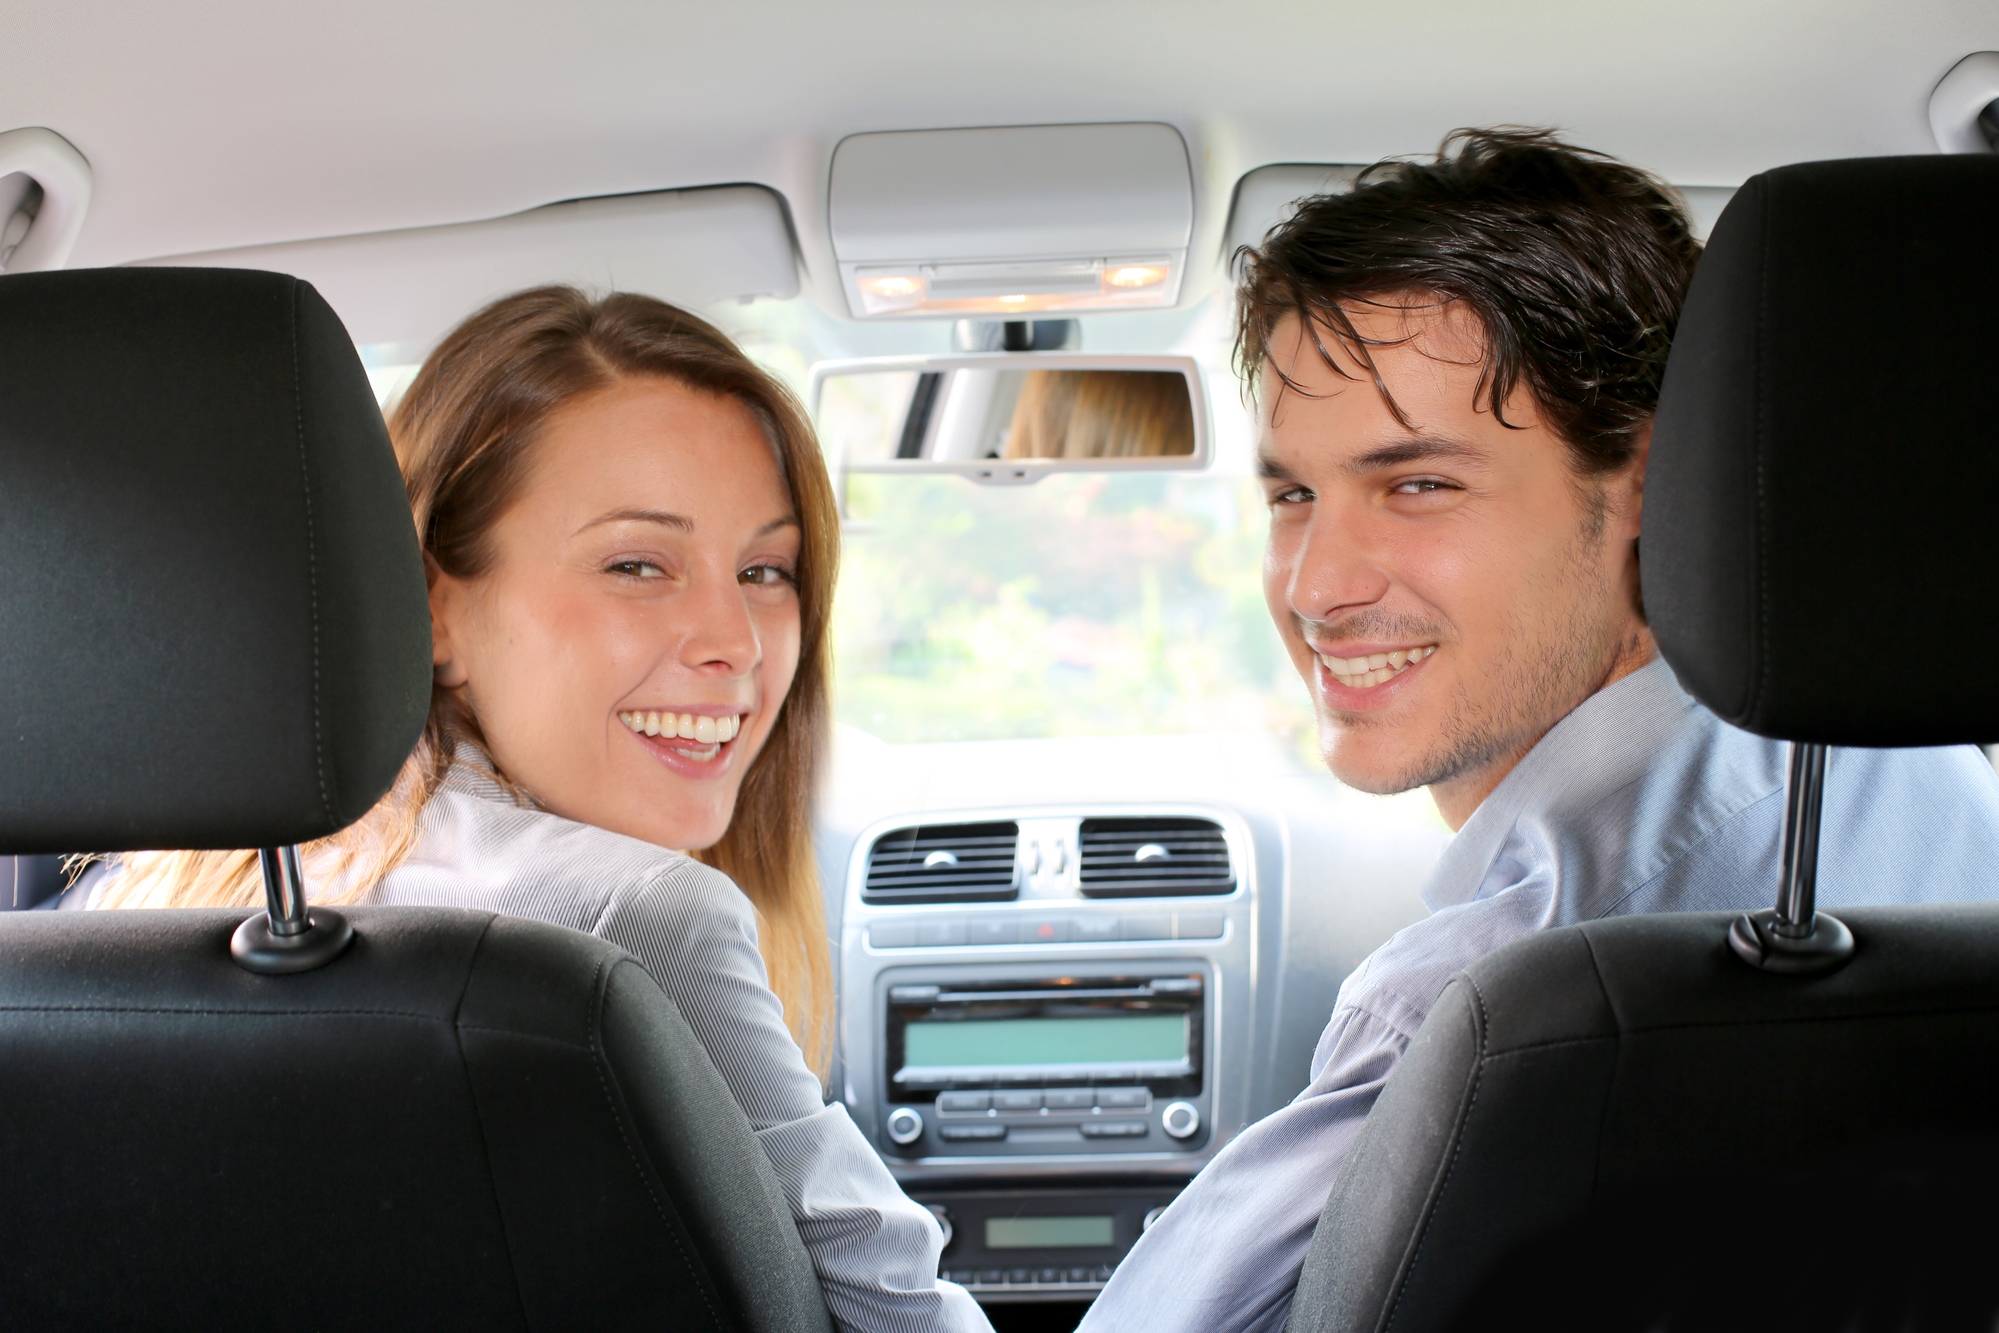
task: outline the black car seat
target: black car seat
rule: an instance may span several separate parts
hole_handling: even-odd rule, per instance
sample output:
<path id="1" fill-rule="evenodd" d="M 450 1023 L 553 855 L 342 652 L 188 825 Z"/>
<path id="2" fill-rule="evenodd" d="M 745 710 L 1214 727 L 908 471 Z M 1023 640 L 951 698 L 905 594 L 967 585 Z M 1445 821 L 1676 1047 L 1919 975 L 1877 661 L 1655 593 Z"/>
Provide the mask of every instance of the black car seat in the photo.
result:
<path id="1" fill-rule="evenodd" d="M 354 821 L 386 790 L 420 732 L 431 688 L 424 576 L 401 480 L 364 372 L 338 319 L 309 286 L 283 275 L 223 270 L 120 269 L 0 277 L 0 852 L 32 856 L 73 848 L 265 848 L 269 909 L 0 913 L 0 1325 L 12 1328 L 588 1328 L 828 1330 L 831 1322 L 779 1186 L 742 1113 L 675 1009 L 633 958 L 593 937 L 460 909 L 305 908 L 293 847 Z"/>
<path id="2" fill-rule="evenodd" d="M 1451 981 L 1388 1083 L 1336 1181 L 1316 1230 L 1288 1321 L 1296 1333 L 1514 1326 L 1656 1329 L 1994 1327 L 1999 1143 L 1999 908 L 1977 904 L 1814 913 L 1812 887 L 1825 745 L 1927 746 L 1999 739 L 1999 692 L 1992 687 L 1999 566 L 1989 510 L 1999 490 L 1999 412 L 1992 387 L 1993 312 L 1999 311 L 1999 158 L 1932 156 L 1786 166 L 1749 180 L 1719 220 L 1685 303 L 1655 424 L 1641 551 L 1644 602 L 1664 655 L 1686 687 L 1727 722 L 1793 743 L 1782 878 L 1768 912 L 1620 918 L 1551 931 L 1498 950 Z M 1962 885 L 1962 898 L 1991 898 L 1999 870 L 1996 847 L 1989 879 Z"/>

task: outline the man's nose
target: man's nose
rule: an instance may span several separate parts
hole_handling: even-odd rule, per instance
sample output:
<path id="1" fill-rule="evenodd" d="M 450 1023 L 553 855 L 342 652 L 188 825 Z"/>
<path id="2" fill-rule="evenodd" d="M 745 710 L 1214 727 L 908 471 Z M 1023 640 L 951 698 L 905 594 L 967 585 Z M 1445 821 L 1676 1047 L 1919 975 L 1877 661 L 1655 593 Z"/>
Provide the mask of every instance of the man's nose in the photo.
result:
<path id="1" fill-rule="evenodd" d="M 750 671 L 761 658 L 761 643 L 754 617 L 734 570 L 703 573 L 679 602 L 683 617 L 682 664 L 689 669 L 736 676 Z"/>
<path id="2" fill-rule="evenodd" d="M 1389 583 L 1377 553 L 1366 537 L 1365 525 L 1338 507 L 1321 504 L 1292 554 L 1287 593 L 1290 610 L 1303 619 L 1323 622 L 1345 609 L 1375 604 L 1387 593 Z"/>

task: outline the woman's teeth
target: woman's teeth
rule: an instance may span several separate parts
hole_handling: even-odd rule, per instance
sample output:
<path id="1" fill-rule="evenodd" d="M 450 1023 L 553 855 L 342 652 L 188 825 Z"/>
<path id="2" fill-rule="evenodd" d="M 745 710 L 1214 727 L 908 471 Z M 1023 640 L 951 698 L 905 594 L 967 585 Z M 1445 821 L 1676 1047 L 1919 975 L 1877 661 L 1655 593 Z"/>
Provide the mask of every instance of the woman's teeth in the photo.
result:
<path id="1" fill-rule="evenodd" d="M 1347 659 L 1319 653 L 1320 660 L 1338 683 L 1349 688 L 1364 689 L 1383 683 L 1435 652 L 1436 644 L 1423 647 Z"/>
<path id="2" fill-rule="evenodd" d="M 715 716 L 668 712 L 625 711 L 617 714 L 620 721 L 635 733 L 651 736 L 676 737 L 693 741 L 700 745 L 715 745 L 728 742 L 740 733 L 742 718 L 738 715 Z"/>

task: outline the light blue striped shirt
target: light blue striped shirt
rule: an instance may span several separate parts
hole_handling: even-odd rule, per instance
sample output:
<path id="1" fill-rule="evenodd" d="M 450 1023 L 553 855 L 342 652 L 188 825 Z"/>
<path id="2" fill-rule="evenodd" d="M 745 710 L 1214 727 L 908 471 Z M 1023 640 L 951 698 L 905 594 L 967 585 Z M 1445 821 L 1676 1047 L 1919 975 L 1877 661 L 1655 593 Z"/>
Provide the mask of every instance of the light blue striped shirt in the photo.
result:
<path id="1" fill-rule="evenodd" d="M 1446 850 L 1423 893 L 1432 915 L 1396 934 L 1347 977 L 1313 1059 L 1310 1084 L 1289 1106 L 1239 1133 L 1141 1239 L 1089 1313 L 1078 1333 L 1275 1333 L 1283 1324 L 1313 1230 L 1337 1172 L 1384 1083 L 1449 977 L 1492 950 L 1535 931 L 1613 915 L 1767 907 L 1776 895 L 1787 745 L 1728 727 L 1687 695 L 1661 660 L 1592 696 L 1548 733 L 1479 806 Z M 1999 898 L 1999 780 L 1977 749 L 1834 750 L 1828 764 L 1818 884 L 1820 906 Z"/>

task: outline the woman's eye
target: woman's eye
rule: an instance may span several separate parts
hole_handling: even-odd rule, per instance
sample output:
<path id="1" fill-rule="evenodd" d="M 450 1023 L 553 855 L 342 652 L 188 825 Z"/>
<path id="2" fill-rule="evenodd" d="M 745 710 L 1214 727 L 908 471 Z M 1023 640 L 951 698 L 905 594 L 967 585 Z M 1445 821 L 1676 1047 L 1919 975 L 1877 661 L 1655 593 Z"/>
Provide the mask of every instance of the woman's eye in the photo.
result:
<path id="1" fill-rule="evenodd" d="M 644 579 L 664 577 L 664 570 L 658 565 L 649 561 L 634 559 L 615 561 L 607 567 L 607 572 L 627 577 Z"/>
<path id="2" fill-rule="evenodd" d="M 748 567 L 738 573 L 739 582 L 762 586 L 793 584 L 795 580 L 791 572 L 775 565 L 761 564 Z"/>

